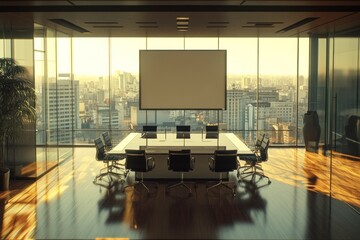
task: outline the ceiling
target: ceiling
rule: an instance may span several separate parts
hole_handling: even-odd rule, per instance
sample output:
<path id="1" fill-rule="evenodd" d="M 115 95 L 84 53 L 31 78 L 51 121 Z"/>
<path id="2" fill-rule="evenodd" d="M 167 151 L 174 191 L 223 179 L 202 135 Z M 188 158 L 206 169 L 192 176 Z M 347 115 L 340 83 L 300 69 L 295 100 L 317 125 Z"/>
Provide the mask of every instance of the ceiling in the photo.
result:
<path id="1" fill-rule="evenodd" d="M 179 1 L 136 1 L 132 0 L 124 1 L 119 0 L 115 1 L 56 0 L 38 1 L 0 1 L 0 29 L 20 33 L 32 28 L 33 22 L 50 27 L 73 36 L 82 37 L 182 37 L 285 37 L 320 35 L 335 32 L 340 35 L 355 35 L 360 36 L 360 1 L 325 0 L 319 1 L 280 0 L 276 1 L 268 0 L 254 0 L 230 1 L 203 0 L 193 1 L 189 0 Z M 188 21 L 177 21 L 177 17 L 187 17 Z"/>

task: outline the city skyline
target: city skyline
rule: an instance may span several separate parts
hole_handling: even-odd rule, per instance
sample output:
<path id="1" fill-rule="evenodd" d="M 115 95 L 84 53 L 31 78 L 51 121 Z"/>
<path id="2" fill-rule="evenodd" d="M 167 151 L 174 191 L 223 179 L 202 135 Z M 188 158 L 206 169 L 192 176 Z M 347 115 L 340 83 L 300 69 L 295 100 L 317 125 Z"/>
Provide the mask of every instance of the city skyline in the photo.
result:
<path id="1" fill-rule="evenodd" d="M 135 75 L 139 72 L 139 50 L 191 50 L 195 49 L 200 50 L 204 49 L 211 50 L 227 50 L 227 71 L 228 75 L 239 74 L 256 74 L 258 70 L 260 74 L 273 74 L 292 75 L 297 73 L 297 38 L 219 38 L 147 38 L 73 38 L 73 71 L 75 75 L 108 75 L 112 73 L 117 69 L 122 69 Z M 301 38 L 299 41 L 299 75 L 308 75 L 309 53 L 309 42 L 308 38 Z M 58 57 L 61 62 L 69 57 L 66 54 L 59 51 Z M 63 69 L 69 69 L 70 66 L 60 66 L 59 73 Z M 257 69 L 257 57 L 259 54 L 259 69 Z M 259 47 L 259 53 L 257 53 L 257 47 Z"/>

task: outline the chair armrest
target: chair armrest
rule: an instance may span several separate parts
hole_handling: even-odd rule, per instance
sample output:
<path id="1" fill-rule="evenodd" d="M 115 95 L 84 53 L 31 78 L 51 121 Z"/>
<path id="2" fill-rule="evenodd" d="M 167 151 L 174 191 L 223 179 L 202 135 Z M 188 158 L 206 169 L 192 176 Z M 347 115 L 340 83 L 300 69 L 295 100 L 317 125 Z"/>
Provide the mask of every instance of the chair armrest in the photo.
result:
<path id="1" fill-rule="evenodd" d="M 170 158 L 168 156 L 167 161 L 168 170 L 172 170 L 170 168 Z"/>
<path id="2" fill-rule="evenodd" d="M 191 170 L 193 170 L 195 165 L 195 157 L 191 157 L 190 162 L 190 166 Z"/>
<path id="3" fill-rule="evenodd" d="M 214 170 L 215 166 L 215 161 L 214 157 L 209 157 L 209 161 L 208 159 L 209 164 L 209 168 L 210 170 Z"/>
<path id="4" fill-rule="evenodd" d="M 155 161 L 153 157 L 147 157 L 146 162 L 147 170 L 153 169 L 155 166 Z"/>

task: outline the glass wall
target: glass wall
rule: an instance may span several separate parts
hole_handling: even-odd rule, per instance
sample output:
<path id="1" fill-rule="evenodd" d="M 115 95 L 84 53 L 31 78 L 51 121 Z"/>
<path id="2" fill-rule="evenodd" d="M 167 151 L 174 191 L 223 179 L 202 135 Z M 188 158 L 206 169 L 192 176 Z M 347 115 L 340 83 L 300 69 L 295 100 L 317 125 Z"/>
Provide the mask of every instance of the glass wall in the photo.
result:
<path id="1" fill-rule="evenodd" d="M 360 161 L 360 127 L 359 104 L 359 94 L 360 68 L 359 63 L 360 57 L 360 42 L 359 33 L 344 35 L 333 33 L 326 36 L 314 36 L 310 39 L 311 45 L 310 69 L 311 77 L 309 83 L 309 109 L 313 110 L 318 112 L 321 132 L 320 142 L 323 147 L 327 162 L 319 163 L 324 166 L 329 174 L 329 183 L 326 184 L 329 194 L 334 197 L 349 197 L 346 186 L 353 186 L 354 173 L 346 171 L 348 167 L 352 166 L 354 161 Z M 332 182 L 340 183 L 343 187 L 338 188 L 332 187 Z M 344 164 L 344 168 L 340 167 Z"/>
<path id="2" fill-rule="evenodd" d="M 114 114 L 111 119 L 111 110 L 112 100 L 110 92 L 112 85 L 110 78 L 110 65 L 109 38 L 75 38 L 72 40 L 73 54 L 73 83 L 75 87 L 73 107 L 78 110 L 74 110 L 74 121 L 79 123 L 75 125 L 76 136 L 75 144 L 79 143 L 92 144 L 94 139 L 100 136 L 102 132 L 111 130 L 111 122 L 113 118 L 116 121 Z M 70 84 L 68 89 L 71 90 Z"/>
<path id="3" fill-rule="evenodd" d="M 4 158 L 6 167 L 10 168 L 10 177 L 14 178 L 19 177 L 32 177 L 36 176 L 36 164 L 34 164 L 36 158 L 35 151 L 35 128 L 34 123 L 26 122 L 19 136 L 22 136 L 14 139 L 9 139 L 5 148 L 1 153 Z M 27 72 L 26 76 L 31 82 L 33 79 L 33 68 L 34 64 L 33 49 L 33 29 L 31 26 L 20 32 L 13 29 L 11 21 L 3 21 L 0 30 L 0 58 L 10 58 L 15 60 L 16 64 L 25 68 Z M 36 103 L 29 103 L 33 105 Z"/>
<path id="4" fill-rule="evenodd" d="M 146 124 L 156 124 L 160 131 L 173 131 L 176 125 L 184 124 L 191 125 L 192 131 L 202 131 L 205 125 L 219 124 L 221 130 L 234 132 L 251 145 L 259 132 L 265 132 L 271 137 L 272 145 L 302 145 L 302 116 L 307 108 L 307 95 L 309 43 L 307 38 L 284 38 L 280 39 L 268 38 L 71 38 L 47 30 L 46 51 L 45 71 L 39 65 L 39 72 L 44 71 L 46 80 L 45 89 L 43 99 L 47 99 L 39 112 L 42 120 L 38 122 L 38 129 L 47 133 L 38 134 L 38 144 L 57 145 L 92 145 L 95 138 L 100 137 L 102 132 L 109 131 L 114 142 L 118 142 L 130 131 L 138 131 Z M 215 49 L 227 50 L 227 109 L 223 111 L 189 110 L 175 110 L 149 111 L 139 110 L 139 50 L 179 49 Z M 57 34 L 56 42 L 52 41 L 52 36 Z M 37 56 L 42 54 L 40 50 L 36 50 Z M 38 76 L 37 81 L 41 81 L 41 76 Z M 55 57 L 56 64 L 52 63 Z"/>
<path id="5" fill-rule="evenodd" d="M 47 154 L 45 146 L 47 142 L 47 117 L 46 119 L 48 109 L 47 106 L 47 93 L 45 85 L 46 84 L 45 77 L 45 29 L 43 26 L 35 24 L 34 29 L 34 75 L 36 96 L 36 111 L 37 117 L 36 128 L 37 130 L 36 135 L 36 139 L 37 145 L 42 145 L 37 148 L 37 167 L 40 174 L 46 171 L 46 162 Z"/>
<path id="6" fill-rule="evenodd" d="M 0 53 L 0 57 L 3 58 L 10 57 L 11 55 L 11 41 L 10 39 L 2 38 L 4 39 L 0 39 L 0 44 L 1 48 Z"/>
<path id="7" fill-rule="evenodd" d="M 269 131 L 272 144 L 276 143 L 295 144 L 296 140 L 296 118 L 297 120 L 296 111 L 297 103 L 296 99 L 297 87 L 297 38 L 261 38 L 259 41 L 259 70 L 258 101 L 248 106 L 248 112 L 253 111 L 254 120 L 251 122 L 256 125 L 258 130 Z"/>
<path id="8" fill-rule="evenodd" d="M 72 146 L 74 142 L 74 131 L 76 122 L 74 117 L 79 109 L 74 107 L 76 87 L 71 79 L 71 40 L 68 36 L 37 24 L 34 25 L 34 57 L 35 63 L 34 67 L 35 75 L 35 88 L 37 96 L 36 105 L 37 115 L 36 132 L 37 154 L 38 175 L 42 174 L 66 158 L 72 152 L 71 148 L 57 147 L 67 145 Z"/>
<path id="9" fill-rule="evenodd" d="M 138 80 L 139 62 L 139 50 L 145 50 L 147 43 L 145 38 L 110 38 L 109 43 L 110 47 L 109 51 L 110 63 L 110 90 L 109 94 L 110 96 L 109 107 L 111 119 L 108 124 L 111 132 L 111 137 L 114 142 L 118 142 L 126 136 L 131 131 L 137 130 L 139 125 L 143 125 L 147 122 L 150 124 L 154 124 L 156 120 L 155 113 L 150 111 L 139 111 L 139 84 Z M 96 114 L 101 117 L 101 111 Z"/>
<path id="10" fill-rule="evenodd" d="M 360 123 L 359 108 L 359 83 L 358 85 L 359 77 L 359 38 L 353 37 L 338 37 L 334 39 L 334 73 L 333 77 L 334 81 L 333 88 L 334 86 L 334 115 L 335 119 L 333 132 L 334 134 L 334 142 L 335 150 L 350 154 L 351 155 L 360 156 L 360 144 L 359 146 L 360 130 L 358 124 Z M 346 141 L 342 141 L 344 137 Z"/>
<path id="11" fill-rule="evenodd" d="M 311 71 L 312 77 L 310 83 L 312 89 L 316 89 L 316 93 L 310 92 L 310 99 L 309 108 L 318 112 L 321 131 L 320 143 L 325 145 L 325 150 L 333 150 L 353 156 L 359 156 L 360 132 L 359 126 L 360 122 L 358 118 L 359 110 L 359 37 L 352 37 L 340 36 L 338 37 L 323 37 L 311 39 L 311 51 L 317 52 L 317 59 L 310 58 L 312 67 L 316 67 L 317 71 L 315 74 Z"/>
<path id="12" fill-rule="evenodd" d="M 129 131 L 140 130 L 144 124 L 157 124 L 160 131 L 173 131 L 175 126 L 181 124 L 191 125 L 192 131 L 201 131 L 206 124 L 220 124 L 220 130 L 234 132 L 249 143 L 253 142 L 258 132 L 266 132 L 271 136 L 273 144 L 283 144 L 288 145 L 303 144 L 302 134 L 298 133 L 302 126 L 302 115 L 307 110 L 308 52 L 308 39 L 288 38 L 279 39 L 237 38 L 74 38 L 72 42 L 73 78 L 74 86 L 79 86 L 79 100 L 73 105 L 78 107 L 73 116 L 78 116 L 79 124 L 74 124 L 74 144 L 92 144 L 95 137 L 99 137 L 103 131 L 110 131 L 113 139 L 120 141 Z M 227 107 L 226 111 L 201 111 L 179 110 L 145 111 L 139 110 L 139 51 L 147 49 L 223 49 L 227 50 L 227 86 L 228 90 Z M 59 126 L 59 131 L 66 131 Z"/>

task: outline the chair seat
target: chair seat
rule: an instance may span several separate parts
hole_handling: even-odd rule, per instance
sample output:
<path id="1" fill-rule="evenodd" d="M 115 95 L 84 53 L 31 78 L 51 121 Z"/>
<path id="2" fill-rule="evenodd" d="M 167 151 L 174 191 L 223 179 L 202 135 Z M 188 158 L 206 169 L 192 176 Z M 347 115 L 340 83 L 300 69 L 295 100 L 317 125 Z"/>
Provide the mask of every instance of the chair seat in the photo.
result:
<path id="1" fill-rule="evenodd" d="M 254 155 L 243 156 L 242 155 L 241 160 L 243 160 L 247 162 L 254 162 L 258 161 L 258 157 L 254 154 Z"/>
<path id="2" fill-rule="evenodd" d="M 121 155 L 106 155 L 105 160 L 110 160 L 111 161 L 124 159 L 125 157 Z"/>

